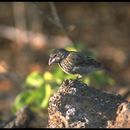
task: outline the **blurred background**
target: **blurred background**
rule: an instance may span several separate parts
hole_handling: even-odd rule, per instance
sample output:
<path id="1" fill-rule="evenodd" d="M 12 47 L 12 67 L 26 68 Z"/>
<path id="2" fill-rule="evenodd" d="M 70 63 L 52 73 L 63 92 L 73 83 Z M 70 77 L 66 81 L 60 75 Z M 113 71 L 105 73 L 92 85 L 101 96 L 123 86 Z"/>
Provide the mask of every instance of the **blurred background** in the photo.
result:
<path id="1" fill-rule="evenodd" d="M 103 72 L 95 72 L 85 77 L 84 82 L 91 86 L 106 92 L 122 95 L 126 100 L 130 101 L 130 3 L 124 2 L 49 2 L 1 2 L 0 5 L 0 120 L 1 122 L 6 120 L 18 110 L 25 105 L 29 105 L 34 112 L 38 113 L 39 117 L 38 118 L 37 126 L 42 127 L 46 126 L 48 117 L 47 110 L 49 98 L 56 92 L 58 88 L 65 78 L 72 78 L 72 76 L 66 74 L 56 65 L 52 66 L 48 66 L 48 60 L 51 50 L 55 48 L 65 48 L 69 50 L 75 50 L 83 52 L 87 55 L 89 55 L 103 63 L 110 71 L 109 73 Z"/>

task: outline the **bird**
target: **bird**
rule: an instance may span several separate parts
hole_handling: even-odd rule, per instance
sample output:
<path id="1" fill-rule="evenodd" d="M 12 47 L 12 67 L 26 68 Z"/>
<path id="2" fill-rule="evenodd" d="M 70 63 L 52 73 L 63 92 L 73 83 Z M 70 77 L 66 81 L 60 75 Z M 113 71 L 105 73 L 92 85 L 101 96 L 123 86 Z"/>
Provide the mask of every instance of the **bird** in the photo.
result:
<path id="1" fill-rule="evenodd" d="M 88 74 L 93 71 L 97 70 L 101 70 L 104 69 L 104 66 L 99 62 L 89 56 L 86 55 L 81 52 L 75 51 L 69 51 L 63 48 L 56 48 L 55 50 L 54 48 L 50 54 L 49 58 L 48 65 L 55 64 L 55 63 L 59 64 L 59 65 L 64 72 L 68 74 L 77 75 L 77 79 L 82 79 L 83 76 Z"/>

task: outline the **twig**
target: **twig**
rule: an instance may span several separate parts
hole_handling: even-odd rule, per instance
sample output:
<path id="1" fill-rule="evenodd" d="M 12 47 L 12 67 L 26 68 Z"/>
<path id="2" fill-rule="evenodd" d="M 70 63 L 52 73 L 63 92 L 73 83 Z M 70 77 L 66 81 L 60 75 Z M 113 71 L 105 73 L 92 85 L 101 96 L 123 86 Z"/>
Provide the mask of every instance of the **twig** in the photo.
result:
<path id="1" fill-rule="evenodd" d="M 56 6 L 55 6 L 54 2 L 49 2 L 49 3 L 53 17 L 54 20 L 56 25 L 58 26 L 56 27 L 59 27 L 70 40 L 73 44 L 76 48 L 76 43 L 75 42 L 69 35 L 65 29 L 62 23 L 61 22 L 60 18 L 57 12 Z"/>
<path id="2" fill-rule="evenodd" d="M 44 38 L 42 33 L 36 33 L 32 31 L 21 30 L 17 28 L 3 25 L 0 25 L 0 39 L 1 37 L 4 38 L 8 39 L 14 41 L 15 41 L 16 36 L 15 38 L 16 34 L 18 36 L 16 37 L 22 41 L 21 45 L 26 44 L 32 44 L 30 45 L 35 44 L 34 39 L 38 37 L 40 38 L 42 43 L 46 43 L 44 42 L 45 40 L 45 36 Z M 30 40 L 31 38 L 31 42 Z"/>
<path id="3" fill-rule="evenodd" d="M 52 13 L 53 18 L 49 16 L 44 13 L 44 17 L 52 24 L 57 27 L 67 36 L 69 40 L 73 43 L 74 47 L 76 47 L 76 42 L 69 34 L 65 29 L 63 25 L 57 12 L 56 6 L 55 6 L 54 2 L 48 2 L 51 10 L 51 15 Z M 32 2 L 32 5 L 35 5 L 35 8 L 36 8 L 40 11 L 38 8 L 37 2 L 35 2 L 35 4 Z M 43 13 L 41 12 L 39 13 L 43 15 Z"/>
<path id="4" fill-rule="evenodd" d="M 51 10 L 53 17 L 54 20 L 57 26 L 63 30 L 65 32 L 64 28 L 61 22 L 59 17 L 55 6 L 53 2 L 49 2 Z"/>

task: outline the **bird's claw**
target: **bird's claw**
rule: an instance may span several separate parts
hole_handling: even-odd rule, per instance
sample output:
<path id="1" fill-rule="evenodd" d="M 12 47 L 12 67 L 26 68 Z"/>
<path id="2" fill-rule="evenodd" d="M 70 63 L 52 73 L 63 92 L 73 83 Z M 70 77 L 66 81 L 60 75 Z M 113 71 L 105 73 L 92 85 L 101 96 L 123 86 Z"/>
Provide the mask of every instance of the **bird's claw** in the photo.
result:
<path id="1" fill-rule="evenodd" d="M 76 78 L 76 81 L 82 81 L 83 79 L 84 78 L 78 75 Z"/>

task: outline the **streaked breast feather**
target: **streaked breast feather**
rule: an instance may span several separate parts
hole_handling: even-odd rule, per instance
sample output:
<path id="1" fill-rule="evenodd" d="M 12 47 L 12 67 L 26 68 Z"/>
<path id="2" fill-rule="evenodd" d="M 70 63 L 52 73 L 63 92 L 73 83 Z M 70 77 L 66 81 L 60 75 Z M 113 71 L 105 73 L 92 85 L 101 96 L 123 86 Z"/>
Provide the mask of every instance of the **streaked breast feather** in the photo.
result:
<path id="1" fill-rule="evenodd" d="M 71 62 L 70 63 L 67 59 L 63 59 L 65 60 L 62 60 L 60 64 L 59 64 L 63 71 L 67 73 L 70 73 L 72 70 L 73 66 Z"/>

